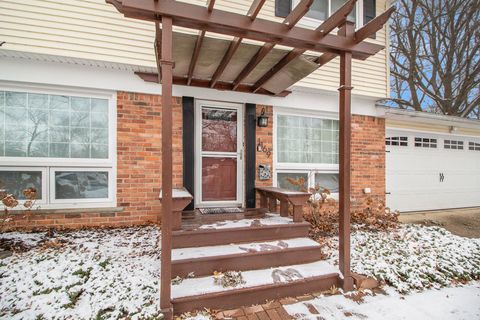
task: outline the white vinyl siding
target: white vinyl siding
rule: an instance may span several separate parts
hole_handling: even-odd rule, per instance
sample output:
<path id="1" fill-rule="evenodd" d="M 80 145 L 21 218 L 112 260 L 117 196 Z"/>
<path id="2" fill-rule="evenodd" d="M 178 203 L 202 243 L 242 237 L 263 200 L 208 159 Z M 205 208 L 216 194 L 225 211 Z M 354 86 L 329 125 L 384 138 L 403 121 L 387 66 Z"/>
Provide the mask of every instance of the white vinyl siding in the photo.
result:
<path id="1" fill-rule="evenodd" d="M 0 38 L 6 42 L 2 47 L 0 56 L 10 50 L 34 54 L 43 54 L 73 58 L 87 59 L 100 66 L 104 63 L 114 63 L 132 65 L 142 68 L 156 68 L 155 58 L 153 49 L 154 29 L 153 23 L 123 17 L 112 5 L 106 4 L 104 0 L 32 0 L 26 1 L 0 0 Z M 386 49 L 364 61 L 354 60 L 352 73 L 354 94 L 381 98 L 388 97 L 388 67 Z M 297 86 L 336 91 L 339 84 L 339 59 L 337 58 L 297 83 Z M 225 0 L 216 2 L 215 8 L 245 15 L 252 1 L 242 0 Z M 274 0 L 267 0 L 259 15 L 260 18 L 279 21 L 283 19 L 274 16 Z M 385 28 L 378 32 L 375 40 L 366 40 L 388 47 Z M 377 15 L 386 9 L 386 0 L 376 0 Z M 183 1 L 205 6 L 205 0 L 183 0 Z M 301 21 L 298 26 L 313 28 Z"/>

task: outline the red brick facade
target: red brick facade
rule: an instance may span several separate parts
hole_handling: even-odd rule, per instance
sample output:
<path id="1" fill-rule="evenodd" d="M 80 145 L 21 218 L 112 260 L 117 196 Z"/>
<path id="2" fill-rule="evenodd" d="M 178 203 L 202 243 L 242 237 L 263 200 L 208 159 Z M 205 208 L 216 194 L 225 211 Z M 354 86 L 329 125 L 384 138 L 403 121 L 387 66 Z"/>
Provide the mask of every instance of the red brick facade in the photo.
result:
<path id="1" fill-rule="evenodd" d="M 368 197 L 376 200 L 385 201 L 385 119 L 368 116 L 364 116 L 354 115 L 352 119 L 352 157 L 351 162 L 352 170 L 351 174 L 352 194 L 352 206 L 357 207 L 363 205 L 364 200 Z M 371 194 L 364 194 L 364 188 L 371 188 Z"/>
<path id="2" fill-rule="evenodd" d="M 13 220 L 3 227 L 12 228 L 41 228 L 45 227 L 72 228 L 87 226 L 119 226 L 160 222 L 161 206 L 158 199 L 161 183 L 161 96 L 124 92 L 118 92 L 117 99 L 117 208 L 113 209 L 91 210 L 60 210 L 56 212 L 32 212 L 28 214 L 16 214 L 11 216 Z M 354 116 L 352 126 L 353 137 L 352 142 L 352 191 L 353 205 L 360 205 L 365 197 L 363 188 L 371 188 L 371 195 L 382 201 L 385 197 L 385 121 L 376 117 Z M 182 156 L 182 115 L 181 98 L 173 98 L 173 183 L 176 188 L 182 186 L 183 161 Z M 258 105 L 256 111 L 258 116 L 264 106 L 269 117 L 269 125 L 265 128 L 256 127 L 256 144 L 261 141 L 268 149 L 272 148 L 270 156 L 265 152 L 256 152 L 256 168 L 260 164 L 269 164 L 273 174 L 273 111 L 271 106 Z M 256 185 L 272 185 L 273 179 L 260 182 L 257 177 Z"/>
<path id="3" fill-rule="evenodd" d="M 257 105 L 256 108 L 256 113 L 258 117 L 265 107 L 265 115 L 269 117 L 268 120 L 268 127 L 256 127 L 256 145 L 260 142 L 268 149 L 272 150 L 270 156 L 266 152 L 260 151 L 262 152 L 256 151 L 256 169 L 257 171 L 260 164 L 265 164 L 270 165 L 272 176 L 269 180 L 265 180 L 261 181 L 258 178 L 258 170 L 256 173 L 256 186 L 272 186 L 273 182 L 273 124 L 274 120 L 273 113 L 273 109 L 271 106 Z M 259 197 L 257 194 L 256 204 L 259 205 Z"/>

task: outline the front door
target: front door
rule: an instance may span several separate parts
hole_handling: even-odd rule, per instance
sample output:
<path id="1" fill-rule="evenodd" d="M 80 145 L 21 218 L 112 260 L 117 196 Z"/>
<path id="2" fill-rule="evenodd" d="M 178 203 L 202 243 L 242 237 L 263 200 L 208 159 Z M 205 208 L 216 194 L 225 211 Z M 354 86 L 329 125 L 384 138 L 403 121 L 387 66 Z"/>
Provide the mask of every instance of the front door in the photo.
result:
<path id="1" fill-rule="evenodd" d="M 243 105 L 205 101 L 197 101 L 195 111 L 195 124 L 196 128 L 195 177 L 196 181 L 195 196 L 195 203 L 197 207 L 221 206 L 243 206 Z"/>

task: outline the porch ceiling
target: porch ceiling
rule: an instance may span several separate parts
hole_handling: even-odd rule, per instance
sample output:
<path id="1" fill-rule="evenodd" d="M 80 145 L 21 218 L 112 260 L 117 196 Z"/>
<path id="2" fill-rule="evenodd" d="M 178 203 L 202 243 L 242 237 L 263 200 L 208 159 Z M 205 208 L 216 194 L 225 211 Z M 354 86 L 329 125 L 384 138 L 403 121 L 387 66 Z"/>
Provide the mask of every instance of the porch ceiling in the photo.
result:
<path id="1" fill-rule="evenodd" d="M 352 58 L 364 60 L 382 50 L 384 46 L 362 41 L 383 27 L 393 11 L 391 8 L 355 32 L 353 38 L 339 34 L 333 36 L 330 32 L 345 25 L 347 17 L 354 7 L 356 0 L 349 0 L 345 4 L 314 30 L 297 27 L 296 24 L 308 11 L 314 0 L 302 0 L 281 23 L 256 18 L 266 0 L 253 0 L 250 8 L 245 16 L 229 12 L 214 9 L 215 0 L 207 0 L 205 7 L 171 0 L 106 0 L 127 17 L 152 21 L 156 24 L 155 50 L 157 58 L 158 69 L 161 70 L 161 17 L 171 17 L 173 25 L 198 30 L 198 35 L 174 32 L 172 37 L 173 63 L 173 84 L 281 96 L 286 96 L 289 92 L 285 90 L 343 52 L 351 52 Z M 145 73 L 136 73 L 146 81 L 161 82 L 161 74 Z M 207 31 L 232 36 L 234 40 L 226 40 L 207 36 Z M 245 43 L 244 39 L 259 41 L 264 45 Z M 276 45 L 292 47 L 292 50 L 275 48 Z M 320 55 L 306 55 L 307 50 Z"/>
<path id="2" fill-rule="evenodd" d="M 210 87 L 213 78 L 232 42 L 227 40 L 209 37 L 204 37 L 203 44 L 191 76 L 191 85 Z M 265 89 L 272 94 L 279 95 L 285 94 L 284 90 L 311 73 L 319 67 L 315 60 L 316 56 L 310 55 L 301 55 L 283 68 L 264 84 L 260 93 L 265 93 Z M 173 32 L 173 47 L 172 45 L 174 66 L 173 71 L 174 83 L 181 84 L 187 83 L 191 61 L 197 40 L 197 36 L 178 32 Z M 215 87 L 220 88 L 232 87 L 237 77 L 263 45 L 240 43 L 221 74 L 216 81 Z M 253 91 L 254 84 L 288 54 L 288 50 L 272 48 L 266 55 L 239 84 L 238 91 Z M 144 80 L 158 82 L 157 73 L 150 76 L 143 73 L 138 73 Z"/>

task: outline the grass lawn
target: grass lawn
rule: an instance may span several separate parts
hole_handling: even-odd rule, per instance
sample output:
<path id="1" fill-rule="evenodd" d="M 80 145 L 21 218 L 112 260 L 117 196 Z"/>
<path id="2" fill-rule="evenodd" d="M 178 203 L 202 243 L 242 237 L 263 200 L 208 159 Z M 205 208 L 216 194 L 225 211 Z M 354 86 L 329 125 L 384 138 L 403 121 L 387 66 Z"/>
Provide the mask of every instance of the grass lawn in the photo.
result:
<path id="1" fill-rule="evenodd" d="M 0 260 L 0 319 L 160 319 L 159 305 L 160 249 L 157 244 L 159 230 L 155 227 L 135 227 L 137 228 L 84 230 L 68 232 L 56 232 L 26 233 L 16 232 L 0 234 L 0 247 L 12 249 L 13 255 Z M 456 236 L 441 228 L 416 225 L 405 225 L 396 230 L 385 232 L 373 232 L 357 230 L 352 233 L 352 268 L 355 272 L 375 277 L 384 283 L 388 296 L 381 295 L 368 297 L 365 303 L 369 303 L 369 308 L 382 308 L 382 304 L 407 303 L 410 296 L 402 294 L 427 289 L 423 293 L 436 292 L 435 288 L 462 289 L 462 283 L 480 277 L 480 239 L 468 239 Z M 336 261 L 336 238 L 326 239 L 325 251 L 331 255 L 329 259 Z M 471 281 L 465 295 L 480 294 L 480 288 L 477 282 Z M 313 302 L 319 309 L 333 307 L 321 304 L 329 299 L 347 299 L 340 295 Z M 464 299 L 464 309 L 460 298 L 454 308 L 468 310 L 468 299 Z M 440 298 L 434 294 L 426 294 L 425 299 L 431 303 Z M 298 305 L 290 311 L 302 317 L 302 306 Z M 350 308 L 360 314 L 365 311 Z M 303 314 L 306 319 L 313 315 Z M 388 303 L 382 297 L 388 297 Z"/>

